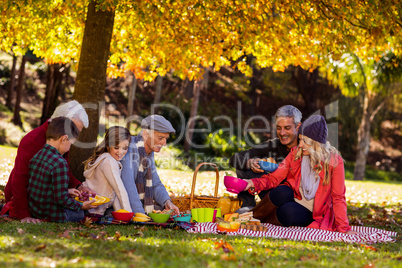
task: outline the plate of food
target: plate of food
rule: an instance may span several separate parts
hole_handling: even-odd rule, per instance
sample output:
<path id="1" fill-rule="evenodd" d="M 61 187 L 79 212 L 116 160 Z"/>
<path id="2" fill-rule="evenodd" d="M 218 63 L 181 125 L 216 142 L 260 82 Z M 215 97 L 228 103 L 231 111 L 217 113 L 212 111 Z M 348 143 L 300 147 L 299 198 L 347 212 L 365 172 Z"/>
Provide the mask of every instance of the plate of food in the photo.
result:
<path id="1" fill-rule="evenodd" d="M 80 196 L 76 197 L 75 196 L 75 200 L 82 203 L 82 202 L 94 200 L 96 201 L 91 204 L 96 206 L 104 204 L 110 201 L 110 199 L 106 197 L 97 195 L 91 195 L 85 192 L 81 193 Z"/>

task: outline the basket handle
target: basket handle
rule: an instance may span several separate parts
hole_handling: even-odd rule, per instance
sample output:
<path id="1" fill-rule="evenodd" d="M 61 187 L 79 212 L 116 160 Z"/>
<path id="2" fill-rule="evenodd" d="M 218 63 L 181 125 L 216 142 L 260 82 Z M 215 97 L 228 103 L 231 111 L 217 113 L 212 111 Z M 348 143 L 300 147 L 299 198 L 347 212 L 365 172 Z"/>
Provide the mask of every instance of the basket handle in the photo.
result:
<path id="1" fill-rule="evenodd" d="M 194 191 L 195 189 L 196 179 L 198 171 L 201 167 L 201 166 L 206 165 L 214 167 L 216 172 L 216 183 L 215 188 L 214 197 L 217 197 L 219 184 L 219 173 L 217 165 L 213 163 L 205 162 L 201 162 L 196 168 L 194 172 L 192 184 L 192 186 L 190 198 L 190 211 L 193 207 Z"/>

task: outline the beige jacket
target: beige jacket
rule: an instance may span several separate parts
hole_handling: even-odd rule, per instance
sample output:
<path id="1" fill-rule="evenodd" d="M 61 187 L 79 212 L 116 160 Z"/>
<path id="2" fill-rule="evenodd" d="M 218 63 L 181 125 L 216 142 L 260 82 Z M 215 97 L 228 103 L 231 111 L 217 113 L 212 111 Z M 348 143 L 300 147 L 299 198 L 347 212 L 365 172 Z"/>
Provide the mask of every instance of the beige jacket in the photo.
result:
<path id="1" fill-rule="evenodd" d="M 120 162 L 115 160 L 109 153 L 103 153 L 96 159 L 95 164 L 89 165 L 88 169 L 84 171 L 84 175 L 87 180 L 82 184 L 94 190 L 98 195 L 108 197 L 112 201 L 89 210 L 90 213 L 103 215 L 106 209 L 113 205 L 114 210 L 124 209 L 130 212 L 132 212 L 127 192 L 121 179 L 121 169 L 122 167 Z"/>

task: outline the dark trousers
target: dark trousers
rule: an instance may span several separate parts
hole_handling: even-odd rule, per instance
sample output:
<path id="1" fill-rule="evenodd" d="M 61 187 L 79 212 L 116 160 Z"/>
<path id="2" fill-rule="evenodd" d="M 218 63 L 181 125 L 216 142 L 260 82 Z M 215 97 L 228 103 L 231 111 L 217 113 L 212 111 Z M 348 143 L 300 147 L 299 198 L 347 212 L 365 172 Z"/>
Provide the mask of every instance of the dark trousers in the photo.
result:
<path id="1" fill-rule="evenodd" d="M 294 201 L 294 195 L 293 191 L 289 186 L 285 185 L 280 185 L 270 191 L 269 196 L 272 202 L 277 208 L 276 212 L 276 216 L 278 220 L 282 225 L 286 227 L 293 226 L 300 226 L 305 227 L 313 222 L 312 212 L 303 206 L 298 203 Z"/>
<path id="2" fill-rule="evenodd" d="M 255 196 L 251 194 L 247 191 L 243 191 L 238 194 L 238 200 L 239 198 L 242 202 L 241 208 L 242 207 L 255 207 L 256 205 Z M 256 173 L 250 170 L 236 170 L 236 174 L 238 178 L 245 179 L 259 178 L 266 173 Z M 258 195 L 261 199 L 261 200 L 268 194 L 269 190 L 263 190 L 265 191 L 261 191 Z"/>

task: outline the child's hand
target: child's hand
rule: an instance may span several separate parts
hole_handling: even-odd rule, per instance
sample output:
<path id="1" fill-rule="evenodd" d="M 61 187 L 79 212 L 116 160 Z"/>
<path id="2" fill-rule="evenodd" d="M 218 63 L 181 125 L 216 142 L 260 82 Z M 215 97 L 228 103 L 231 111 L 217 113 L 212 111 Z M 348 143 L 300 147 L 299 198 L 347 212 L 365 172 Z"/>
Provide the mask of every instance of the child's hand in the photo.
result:
<path id="1" fill-rule="evenodd" d="M 78 197 L 80 195 L 80 191 L 74 188 L 70 188 L 69 190 L 68 188 L 68 193 L 69 195 L 75 197 L 73 196 Z"/>
<path id="2" fill-rule="evenodd" d="M 94 199 L 92 200 L 83 202 L 83 204 L 81 208 L 83 210 L 88 210 L 92 208 L 96 208 L 97 207 L 91 204 L 93 203 L 97 200 Z"/>
<path id="3" fill-rule="evenodd" d="M 78 188 L 81 192 L 85 192 L 91 195 L 96 195 L 96 192 L 94 191 L 88 187 L 86 186 L 82 185 L 79 187 Z"/>

